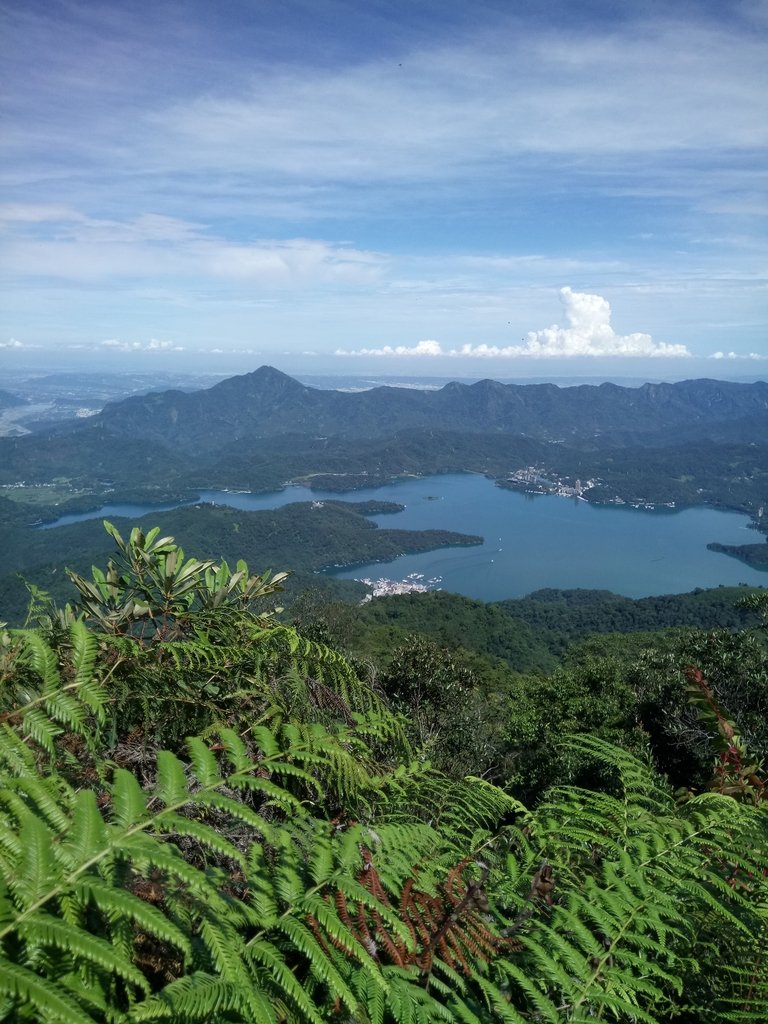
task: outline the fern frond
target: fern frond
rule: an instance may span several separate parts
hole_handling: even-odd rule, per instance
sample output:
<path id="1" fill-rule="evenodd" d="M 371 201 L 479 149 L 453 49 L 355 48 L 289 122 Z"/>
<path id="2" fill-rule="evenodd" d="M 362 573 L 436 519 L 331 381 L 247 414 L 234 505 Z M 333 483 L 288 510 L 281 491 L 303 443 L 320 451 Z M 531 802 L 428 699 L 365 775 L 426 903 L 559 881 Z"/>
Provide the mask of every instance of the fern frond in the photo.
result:
<path id="1" fill-rule="evenodd" d="M 3 795 L 7 800 L 13 794 L 21 795 L 24 805 L 35 809 L 47 826 L 55 832 L 61 832 L 67 827 L 68 817 L 61 805 L 62 797 L 68 801 L 71 794 L 68 787 L 62 781 L 57 787 L 53 780 L 44 780 L 29 771 L 17 777 L 7 780 L 7 790 Z"/>
<path id="2" fill-rule="evenodd" d="M 23 714 L 22 722 L 24 731 L 27 737 L 51 755 L 55 754 L 55 744 L 57 737 L 62 735 L 63 729 L 58 725 L 41 708 L 34 707 Z"/>
<path id="3" fill-rule="evenodd" d="M 120 976 L 140 990 L 149 991 L 149 986 L 143 974 L 130 963 L 126 963 L 109 942 L 67 922 L 62 921 L 51 915 L 39 912 L 26 917 L 20 924 L 17 933 L 29 947 L 52 947 L 79 960 L 82 965 L 90 964 Z"/>
<path id="4" fill-rule="evenodd" d="M 31 1008 L 41 1021 L 46 1020 L 56 1021 L 62 1024 L 94 1024 L 93 1020 L 61 986 L 55 984 L 20 965 L 0 956 L 0 993 L 9 995 L 16 1001 Z M 11 1021 L 14 1017 L 5 1015 L 4 1020 Z"/>
<path id="5" fill-rule="evenodd" d="M 103 848 L 108 839 L 105 823 L 98 806 L 96 795 L 92 790 L 80 790 L 75 796 L 70 830 L 65 841 L 62 845 L 62 851 L 68 855 L 72 864 L 80 864 L 87 861 Z"/>
<path id="6" fill-rule="evenodd" d="M 155 788 L 157 795 L 167 807 L 183 806 L 188 801 L 188 783 L 183 763 L 171 751 L 159 751 L 157 757 L 157 778 Z"/>
<path id="7" fill-rule="evenodd" d="M 45 641 L 40 634 L 33 631 L 27 631 L 24 635 L 25 648 L 29 664 L 32 669 L 39 677 L 41 681 L 43 694 L 48 695 L 54 693 L 60 688 L 61 682 L 58 669 L 58 663 L 56 653 Z"/>
<path id="8" fill-rule="evenodd" d="M 231 1013 L 239 1013 L 242 1019 L 245 1001 L 236 984 L 204 971 L 197 971 L 165 986 L 160 993 L 134 1006 L 127 1015 L 128 1020 L 135 1023 L 162 1020 L 208 1023 L 212 1021 L 223 1020 Z M 277 1024 L 277 1018 L 265 999 L 259 1004 L 258 1013 L 249 1018 L 255 1024 Z"/>
<path id="9" fill-rule="evenodd" d="M 354 1013 L 357 1002 L 356 997 L 317 941 L 309 928 L 300 921 L 291 916 L 282 916 L 275 925 L 283 935 L 288 938 L 293 946 L 306 957 L 309 971 L 327 986 L 333 998 L 341 1000 L 350 1012 Z"/>
<path id="10" fill-rule="evenodd" d="M 57 876 L 58 872 L 54 857 L 51 832 L 38 817 L 28 813 L 24 818 L 19 832 L 21 849 L 19 861 L 13 876 L 7 880 L 10 890 L 23 909 L 36 905 L 50 890 L 51 880 Z"/>
<path id="11" fill-rule="evenodd" d="M 265 969 L 277 982 L 284 998 L 292 1003 L 302 1019 L 313 1024 L 321 1024 L 322 1019 L 316 1005 L 298 982 L 293 972 L 286 963 L 282 954 L 274 944 L 263 940 L 248 942 L 245 951 L 246 958 L 255 970 Z"/>
<path id="12" fill-rule="evenodd" d="M 158 821 L 158 832 L 171 835 L 175 839 L 183 836 L 195 840 L 201 848 L 241 865 L 245 867 L 245 858 L 240 850 L 216 829 L 202 822 L 174 812 L 164 814 Z"/>
<path id="13" fill-rule="evenodd" d="M 216 786 L 221 780 L 221 770 L 214 754 L 206 743 L 200 737 L 188 737 L 187 742 L 187 748 L 195 776 L 203 787 Z"/>
<path id="14" fill-rule="evenodd" d="M 113 820 L 118 827 L 127 829 L 139 822 L 145 821 L 147 817 L 147 796 L 134 775 L 126 769 L 117 769 L 114 774 L 114 781 L 111 794 L 111 803 Z"/>
<path id="15" fill-rule="evenodd" d="M 73 891 L 85 906 L 89 903 L 103 914 L 107 920 L 113 923 L 128 921 L 148 934 L 178 949 L 185 958 L 191 958 L 192 948 L 190 937 L 164 913 L 156 907 L 125 889 L 112 884 L 94 875 L 89 875 L 73 884 Z"/>
<path id="16" fill-rule="evenodd" d="M 619 795 L 562 787 L 554 791 L 526 821 L 525 838 L 519 852 L 530 864 L 543 857 L 552 865 L 555 893 L 544 913 L 521 891 L 522 881 L 519 870 L 512 927 L 524 947 L 522 966 L 506 960 L 504 970 L 514 981 L 521 999 L 546 1020 L 579 1020 L 602 1014 L 651 1022 L 661 1021 L 685 992 L 689 969 L 689 954 L 703 926 L 754 939 L 760 920 L 753 881 L 737 888 L 727 874 L 745 853 L 757 880 L 768 865 L 765 822 L 753 810 L 725 797 L 696 798 L 680 808 L 666 785 L 641 761 L 596 739 L 578 737 L 572 743 L 615 770 Z"/>

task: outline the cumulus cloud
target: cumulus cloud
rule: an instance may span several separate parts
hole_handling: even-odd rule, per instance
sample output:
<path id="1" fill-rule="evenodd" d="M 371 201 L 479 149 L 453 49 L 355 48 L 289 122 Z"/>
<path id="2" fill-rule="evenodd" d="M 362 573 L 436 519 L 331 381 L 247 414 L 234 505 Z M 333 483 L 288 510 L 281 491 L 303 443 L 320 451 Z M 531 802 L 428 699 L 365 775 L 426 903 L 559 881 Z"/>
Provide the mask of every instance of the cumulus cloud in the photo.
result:
<path id="1" fill-rule="evenodd" d="M 176 344 L 172 341 L 155 339 L 153 338 L 148 343 L 144 343 L 136 341 L 132 342 L 124 342 L 117 339 L 107 339 L 98 344 L 98 348 L 104 350 L 110 350 L 124 352 L 155 352 L 184 351 L 184 347 Z"/>
<path id="2" fill-rule="evenodd" d="M 337 350 L 339 356 L 494 358 L 650 357 L 689 357 L 690 353 L 685 345 L 656 342 L 646 333 L 617 334 L 611 325 L 611 308 L 607 300 L 599 295 L 575 292 L 569 286 L 559 290 L 567 327 L 556 325 L 528 333 L 522 344 L 506 346 L 465 344 L 461 348 L 444 350 L 438 341 L 430 340 L 421 341 L 415 346 L 386 346 L 377 349 Z"/>
<path id="3" fill-rule="evenodd" d="M 611 325 L 611 310 L 609 302 L 600 295 L 576 292 L 568 287 L 559 290 L 567 327 L 554 326 L 528 333 L 524 346 L 515 346 L 511 354 L 545 357 L 595 356 L 644 356 L 678 357 L 691 355 L 684 345 L 673 345 L 662 342 L 655 342 L 650 335 L 643 333 L 624 335 L 617 334 Z"/>
<path id="4" fill-rule="evenodd" d="M 716 360 L 721 360 L 726 359 L 730 360 L 741 359 L 747 359 L 755 361 L 759 361 L 768 360 L 768 355 L 752 352 L 745 355 L 737 353 L 734 351 L 725 352 L 721 351 L 717 351 L 709 357 Z"/>
<path id="5" fill-rule="evenodd" d="M 387 345 L 380 348 L 367 348 L 356 350 L 337 349 L 335 354 L 341 356 L 363 356 L 386 357 L 397 356 L 412 357 L 428 357 L 452 355 L 457 353 L 444 351 L 437 340 L 421 340 L 414 347 L 402 346 L 391 346 Z"/>
<path id="6" fill-rule="evenodd" d="M 7 341 L 0 341 L 0 349 L 21 349 L 27 347 L 21 342 L 14 338 L 12 338 Z"/>

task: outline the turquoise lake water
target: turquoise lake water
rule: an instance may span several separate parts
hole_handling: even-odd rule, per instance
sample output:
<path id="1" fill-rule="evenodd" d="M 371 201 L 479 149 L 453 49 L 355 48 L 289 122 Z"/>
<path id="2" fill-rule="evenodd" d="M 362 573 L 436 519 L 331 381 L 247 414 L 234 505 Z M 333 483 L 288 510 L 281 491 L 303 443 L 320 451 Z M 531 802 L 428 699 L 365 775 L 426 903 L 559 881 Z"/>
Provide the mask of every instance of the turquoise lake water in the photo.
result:
<path id="1" fill-rule="evenodd" d="M 372 499 L 393 501 L 406 505 L 404 512 L 372 517 L 383 528 L 454 530 L 484 536 L 483 546 L 442 549 L 383 562 L 330 571 L 343 578 L 403 578 L 414 573 L 440 581 L 434 585 L 485 601 L 521 596 L 543 587 L 605 589 L 631 597 L 688 591 L 694 589 L 742 583 L 768 586 L 768 575 L 727 556 L 706 550 L 707 543 L 742 544 L 760 542 L 760 535 L 749 528 L 746 516 L 703 508 L 656 511 L 592 505 L 582 500 L 545 495 L 534 497 L 496 487 L 492 481 L 475 474 L 450 474 L 409 480 L 341 495 L 294 486 L 272 494 L 203 491 L 198 500 L 252 510 L 276 508 L 289 502 L 330 499 L 357 501 Z M 114 505 L 83 515 L 61 517 L 56 526 L 96 517 L 136 517 L 175 506 Z"/>

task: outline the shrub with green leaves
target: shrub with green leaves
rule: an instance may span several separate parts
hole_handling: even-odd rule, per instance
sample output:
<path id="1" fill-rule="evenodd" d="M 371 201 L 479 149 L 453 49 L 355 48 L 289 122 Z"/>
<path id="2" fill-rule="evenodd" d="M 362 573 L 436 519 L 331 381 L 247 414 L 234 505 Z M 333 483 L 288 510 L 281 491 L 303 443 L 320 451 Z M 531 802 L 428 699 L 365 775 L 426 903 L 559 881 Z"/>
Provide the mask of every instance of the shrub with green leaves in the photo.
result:
<path id="1" fill-rule="evenodd" d="M 338 1021 L 359 1024 L 468 1024 L 613 1021 L 758 1022 L 768 1017 L 768 816 L 765 805 L 710 792 L 680 800 L 643 760 L 602 740 L 585 736 L 567 741 L 571 755 L 601 764 L 606 790 L 556 786 L 531 810 L 481 778 L 447 778 L 411 755 L 403 723 L 335 651 L 249 610 L 247 601 L 183 601 L 149 632 L 127 608 L 141 587 L 128 564 L 105 612 L 85 587 L 83 604 L 34 628 L 0 634 L 0 1021 L 117 1024 L 142 1021 L 271 1024 Z M 177 556 L 175 566 L 190 567 L 190 592 L 220 592 L 227 573 Z M 167 569 L 173 541 L 164 538 L 162 557 Z M 173 727 L 151 716 L 175 716 Z"/>

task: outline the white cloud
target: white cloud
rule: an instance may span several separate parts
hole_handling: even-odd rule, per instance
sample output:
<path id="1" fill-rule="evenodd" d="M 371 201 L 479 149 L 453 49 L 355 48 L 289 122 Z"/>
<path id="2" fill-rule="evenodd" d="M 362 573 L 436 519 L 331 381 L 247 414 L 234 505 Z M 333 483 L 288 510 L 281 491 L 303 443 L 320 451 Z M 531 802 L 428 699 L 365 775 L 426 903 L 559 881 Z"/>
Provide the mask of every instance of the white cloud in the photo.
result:
<path id="1" fill-rule="evenodd" d="M 617 334 L 611 325 L 611 308 L 607 300 L 599 295 L 575 292 L 568 286 L 559 291 L 568 327 L 553 326 L 534 332 L 529 332 L 524 345 L 511 347 L 506 354 L 513 355 L 544 357 L 598 356 L 645 357 L 683 357 L 691 355 L 684 345 L 655 342 L 650 335 L 643 333 L 624 335 Z"/>
<path id="2" fill-rule="evenodd" d="M 709 357 L 716 360 L 731 360 L 746 359 L 754 361 L 759 361 L 768 360 L 768 355 L 752 352 L 745 355 L 737 353 L 734 351 L 725 352 L 721 351 L 717 351 Z"/>
<path id="3" fill-rule="evenodd" d="M 382 257 L 378 254 L 318 240 L 301 238 L 297 239 L 260 241 L 252 244 L 228 244 L 217 240 L 200 251 L 207 270 L 214 275 L 236 280 L 266 281 L 278 285 L 289 285 L 295 283 L 369 283 L 377 276 Z"/>
<path id="4" fill-rule="evenodd" d="M 608 301 L 600 295 L 575 292 L 568 286 L 559 290 L 568 327 L 553 326 L 537 331 L 529 332 L 523 344 L 508 346 L 481 344 L 466 344 L 457 349 L 444 350 L 438 341 L 430 340 L 420 341 L 415 347 L 399 346 L 386 346 L 376 349 L 344 350 L 338 348 L 335 354 L 339 356 L 489 358 L 652 357 L 687 357 L 691 355 L 685 345 L 655 342 L 650 335 L 642 333 L 618 335 L 611 326 L 611 310 Z"/>
<path id="5" fill-rule="evenodd" d="M 763 97 L 768 89 L 765 31 L 712 5 L 637 6 L 607 18 L 527 17 L 522 5 L 484 4 L 426 25 L 417 12 L 364 14 L 340 36 L 321 15 L 333 42 L 296 32 L 289 7 L 266 32 L 260 18 L 233 36 L 237 19 L 213 6 L 179 20 L 174 5 L 140 3 L 144 18 L 120 5 L 72 3 L 12 5 L 6 149 L 0 181 L 17 201 L 0 207 L 14 307 L 4 330 L 60 345 L 113 332 L 129 339 L 171 329 L 189 346 L 261 344 L 328 351 L 378 345 L 365 354 L 418 359 L 547 357 L 580 341 L 597 355 L 606 337 L 524 331 L 558 318 L 547 306 L 548 290 L 568 281 L 622 294 L 622 323 L 688 343 L 695 351 L 762 348 L 759 324 L 748 331 L 706 330 L 715 321 L 764 316 L 751 282 L 763 270 L 754 246 L 763 243 L 753 214 L 764 210 L 761 145 L 768 139 Z M 145 304 L 160 300 L 176 304 L 172 321 Z M 651 343 L 653 355 L 677 355 L 672 347 Z M 364 324 L 376 325 L 377 336 L 359 333 Z M 383 31 L 364 43 L 374 21 Z M 416 339 L 443 338 L 430 349 Z M 567 319 L 553 331 L 576 331 Z M 655 301 L 640 300 L 646 286 Z"/>
<path id="6" fill-rule="evenodd" d="M 0 203 L 0 222 L 36 223 L 45 222 L 73 221 L 83 219 L 81 214 L 73 208 L 65 204 L 49 203 Z"/>
<path id="7" fill-rule="evenodd" d="M 567 32 L 551 28 L 519 33 L 514 21 L 500 23 L 495 31 L 472 32 L 458 45 L 440 44 L 405 54 L 396 68 L 390 58 L 308 71 L 294 66 L 265 67 L 222 90 L 208 91 L 148 114 L 142 126 L 146 159 L 157 167 L 183 153 L 185 167 L 217 166 L 225 153 L 231 169 L 251 173 L 275 172 L 303 178 L 310 167 L 316 180 L 388 180 L 444 177 L 526 154 L 635 154 L 753 148 L 768 140 L 760 97 L 765 74 L 763 44 L 753 37 L 726 29 L 659 19 L 641 32 Z"/>
<path id="8" fill-rule="evenodd" d="M 369 348 L 348 351 L 343 349 L 337 349 L 335 354 L 339 356 L 363 356 L 386 357 L 396 356 L 401 357 L 430 357 L 452 355 L 457 353 L 443 351 L 439 342 L 435 340 L 421 340 L 414 347 L 402 346 L 385 346 L 381 348 Z"/>
<path id="9" fill-rule="evenodd" d="M 146 348 L 151 351 L 183 351 L 183 346 L 178 345 L 169 340 L 161 340 L 152 338 Z"/>
<path id="10" fill-rule="evenodd" d="M 28 347 L 21 342 L 14 338 L 12 338 L 4 342 L 0 341 L 0 348 L 15 349 L 20 349 Z"/>
<path id="11" fill-rule="evenodd" d="M 235 347 L 226 349 L 219 347 L 208 348 L 202 347 L 197 349 L 198 352 L 203 352 L 214 355 L 257 355 L 258 351 L 251 348 L 239 348 Z"/>
<path id="12" fill-rule="evenodd" d="M 0 209 L 0 220 L 35 225 L 35 234 L 21 233 L 7 243 L 5 257 L 17 274 L 79 281 L 99 281 L 122 276 L 156 281 L 167 277 L 223 279 L 235 283 L 284 288 L 318 284 L 368 284 L 375 280 L 386 260 L 382 254 L 356 248 L 351 245 L 310 238 L 264 239 L 236 243 L 207 230 L 205 225 L 156 214 L 146 214 L 122 221 L 92 218 L 68 208 L 46 204 Z"/>
<path id="13" fill-rule="evenodd" d="M 167 352 L 171 351 L 176 352 L 184 351 L 184 347 L 176 344 L 172 341 L 166 340 L 161 340 L 153 338 L 148 343 L 144 343 L 136 341 L 132 342 L 124 342 L 117 339 L 107 339 L 99 343 L 97 348 L 103 350 L 110 350 L 124 352 Z"/>
<path id="14" fill-rule="evenodd" d="M 671 4 L 669 16 L 622 18 L 619 25 L 587 20 L 579 31 L 556 21 L 478 14 L 471 31 L 442 34 L 437 23 L 428 39 L 403 33 L 397 55 L 371 56 L 358 49 L 346 59 L 311 62 L 271 60 L 266 52 L 202 58 L 215 36 L 205 40 L 194 66 L 179 58 L 179 24 L 164 35 L 127 13 L 92 37 L 51 13 L 20 29 L 9 80 L 17 82 L 9 132 L 19 170 L 8 164 L 2 173 L 55 184 L 58 199 L 114 196 L 116 174 L 122 204 L 147 210 L 147 191 L 166 200 L 185 194 L 199 211 L 204 196 L 209 210 L 273 208 L 311 213 L 340 182 L 443 181 L 462 175 L 475 184 L 485 168 L 511 186 L 527 174 L 520 157 L 540 157 L 532 176 L 538 181 L 541 169 L 568 168 L 569 155 L 601 157 L 577 162 L 580 181 L 616 174 L 605 159 L 625 157 L 625 176 L 611 178 L 616 188 L 644 180 L 643 159 L 655 155 L 750 152 L 767 140 L 763 97 L 767 91 L 764 36 L 741 19 L 676 18 Z M 701 176 L 667 175 L 662 189 L 694 189 Z M 185 19 L 185 31 L 208 31 L 209 19 Z M 730 186 L 719 199 L 739 202 Z M 353 193 L 344 193 L 341 203 L 355 202 Z"/>

